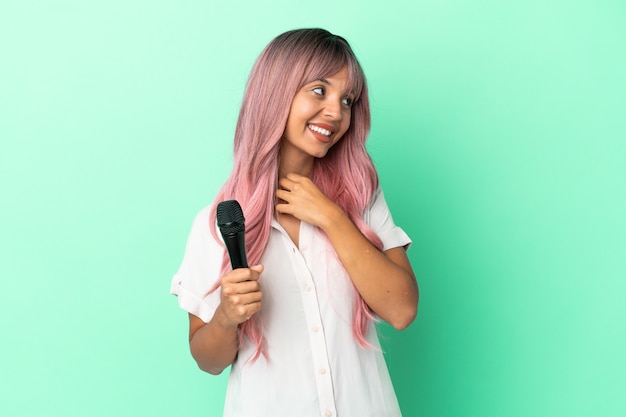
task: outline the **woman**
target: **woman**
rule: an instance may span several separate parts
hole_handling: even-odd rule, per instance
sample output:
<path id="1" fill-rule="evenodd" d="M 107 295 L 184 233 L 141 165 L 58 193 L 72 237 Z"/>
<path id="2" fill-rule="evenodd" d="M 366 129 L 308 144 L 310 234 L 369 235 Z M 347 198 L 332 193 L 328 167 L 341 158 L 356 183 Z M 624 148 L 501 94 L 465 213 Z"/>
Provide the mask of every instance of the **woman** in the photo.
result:
<path id="1" fill-rule="evenodd" d="M 275 38 L 263 51 L 254 66 L 247 84 L 235 134 L 233 171 L 212 204 L 199 213 L 191 230 L 183 262 L 172 282 L 172 293 L 178 296 L 180 306 L 189 312 L 191 353 L 201 369 L 216 375 L 232 364 L 224 416 L 360 416 L 397 416 L 401 415 L 380 347 L 373 321 L 374 315 L 402 330 L 416 318 L 418 296 L 416 281 L 405 251 L 411 239 L 394 224 L 378 183 L 378 176 L 364 146 L 370 125 L 367 85 L 361 68 L 346 40 L 319 28 L 289 31 Z M 238 199 L 246 218 L 246 250 L 252 267 L 230 270 L 228 256 L 217 233 L 215 207 L 221 200 Z"/>

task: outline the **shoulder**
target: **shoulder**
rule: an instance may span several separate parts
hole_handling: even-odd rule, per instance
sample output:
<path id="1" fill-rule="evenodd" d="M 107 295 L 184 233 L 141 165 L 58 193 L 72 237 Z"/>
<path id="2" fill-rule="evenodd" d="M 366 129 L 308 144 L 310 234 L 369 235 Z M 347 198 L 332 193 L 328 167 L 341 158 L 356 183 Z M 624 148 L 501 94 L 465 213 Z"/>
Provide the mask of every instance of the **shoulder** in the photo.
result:
<path id="1" fill-rule="evenodd" d="M 382 188 L 378 187 L 374 192 L 370 201 L 364 212 L 363 217 L 363 221 L 371 227 L 371 223 L 376 220 L 382 217 L 386 218 L 389 214 L 389 208 L 385 199 L 384 194 Z"/>
<path id="2" fill-rule="evenodd" d="M 407 248 L 411 244 L 411 240 L 402 228 L 398 227 L 395 223 L 388 205 L 385 198 L 382 188 L 379 187 L 375 192 L 370 202 L 363 215 L 363 221 L 379 236 L 383 243 L 384 250 L 396 247 L 403 246 Z"/>
<path id="3" fill-rule="evenodd" d="M 222 262 L 224 257 L 225 249 L 216 238 L 212 232 L 217 230 L 217 226 L 211 223 L 210 206 L 199 211 L 194 218 L 188 237 L 183 259 L 178 270 L 172 279 L 170 292 L 178 297 L 179 305 L 189 312 L 199 317 L 206 322 L 211 318 L 215 309 L 219 303 L 219 291 L 213 291 L 220 277 Z"/>
<path id="4" fill-rule="evenodd" d="M 220 243 L 216 240 L 217 230 L 217 225 L 211 223 L 211 218 L 210 214 L 211 206 L 207 206 L 196 213 L 193 219 L 187 240 L 186 251 L 195 250 L 206 251 L 207 249 L 212 252 L 220 247 Z"/>
<path id="5" fill-rule="evenodd" d="M 217 226 L 211 216 L 211 206 L 208 206 L 198 211 L 194 218 L 188 235 L 185 252 L 185 258 L 191 258 L 191 260 L 205 260 L 209 257 L 216 256 L 220 257 L 223 250 L 223 246 L 219 240 L 219 235 Z"/>
<path id="6" fill-rule="evenodd" d="M 196 213 L 192 223 L 191 232 L 200 233 L 204 235 L 211 235 L 211 229 L 210 218 L 211 206 L 206 206 Z M 215 228 L 216 228 L 216 225 L 211 225 Z"/>

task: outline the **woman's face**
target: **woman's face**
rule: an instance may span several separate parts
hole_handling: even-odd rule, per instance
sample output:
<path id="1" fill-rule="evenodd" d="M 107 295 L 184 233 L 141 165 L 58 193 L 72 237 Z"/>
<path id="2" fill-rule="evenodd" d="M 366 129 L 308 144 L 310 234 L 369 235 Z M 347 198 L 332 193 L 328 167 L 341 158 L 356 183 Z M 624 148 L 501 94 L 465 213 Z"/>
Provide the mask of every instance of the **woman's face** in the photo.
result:
<path id="1" fill-rule="evenodd" d="M 285 156 L 291 152 L 305 156 L 320 158 L 325 156 L 330 148 L 338 142 L 350 126 L 353 96 L 348 85 L 348 71 L 345 67 L 336 74 L 307 84 L 297 92 L 292 102 L 284 134 L 281 153 Z"/>

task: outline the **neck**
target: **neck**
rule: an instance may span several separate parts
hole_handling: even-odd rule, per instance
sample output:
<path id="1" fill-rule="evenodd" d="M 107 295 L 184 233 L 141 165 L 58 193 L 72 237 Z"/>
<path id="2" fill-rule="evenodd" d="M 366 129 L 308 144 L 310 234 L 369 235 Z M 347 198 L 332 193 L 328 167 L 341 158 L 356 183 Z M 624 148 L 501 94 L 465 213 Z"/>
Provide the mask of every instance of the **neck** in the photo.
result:
<path id="1" fill-rule="evenodd" d="M 291 147 L 282 145 L 279 154 L 279 171 L 278 169 L 279 178 L 283 178 L 290 173 L 295 173 L 304 176 L 310 177 L 312 174 L 314 163 L 314 157 L 300 152 L 295 152 Z"/>

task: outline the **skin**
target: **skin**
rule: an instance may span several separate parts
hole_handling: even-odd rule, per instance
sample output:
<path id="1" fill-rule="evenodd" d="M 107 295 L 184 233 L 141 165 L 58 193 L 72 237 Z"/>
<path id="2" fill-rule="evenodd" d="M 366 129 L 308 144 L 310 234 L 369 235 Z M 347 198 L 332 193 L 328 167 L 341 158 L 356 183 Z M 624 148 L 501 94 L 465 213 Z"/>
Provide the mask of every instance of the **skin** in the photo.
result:
<path id="1" fill-rule="evenodd" d="M 397 329 L 405 329 L 416 317 L 419 294 L 416 280 L 404 248 L 393 248 L 382 253 L 367 240 L 340 207 L 326 197 L 310 178 L 315 159 L 324 157 L 330 148 L 340 140 L 350 125 L 351 113 L 351 97 L 347 82 L 348 74 L 344 67 L 338 74 L 304 85 L 294 97 L 280 149 L 279 188 L 276 193 L 279 202 L 276 206 L 277 219 L 294 242 L 298 246 L 300 222 L 304 221 L 323 229 L 358 291 L 373 312 Z M 213 374 L 219 374 L 236 359 L 238 347 L 238 326 L 262 308 L 262 291 L 257 279 L 263 270 L 262 264 L 229 272 L 221 278 L 222 300 L 209 324 L 190 313 L 190 343 L 192 354 L 201 369 Z M 324 129 L 328 135 L 313 131 L 311 126 Z"/>

